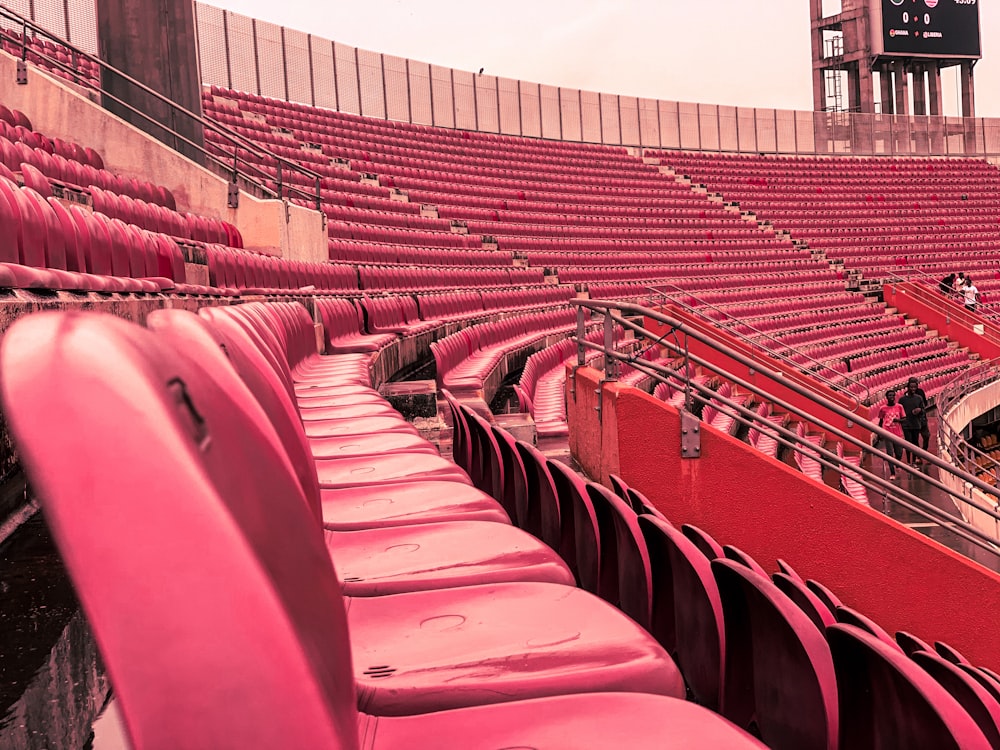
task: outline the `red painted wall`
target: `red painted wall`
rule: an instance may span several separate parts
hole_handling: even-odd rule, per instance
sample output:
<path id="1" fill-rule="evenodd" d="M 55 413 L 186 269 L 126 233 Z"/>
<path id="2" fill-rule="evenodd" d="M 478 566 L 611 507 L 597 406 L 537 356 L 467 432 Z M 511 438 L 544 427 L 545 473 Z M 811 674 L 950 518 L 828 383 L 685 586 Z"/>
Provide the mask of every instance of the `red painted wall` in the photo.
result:
<path id="1" fill-rule="evenodd" d="M 981 355 L 984 360 L 991 360 L 1000 357 L 1000 329 L 976 315 L 968 313 L 961 304 L 924 286 L 910 283 L 886 284 L 883 289 L 885 301 L 888 306 L 897 308 L 908 317 L 914 318 L 940 334 Z M 984 334 L 977 334 L 972 327 L 976 324 L 983 324 Z"/>
<path id="2" fill-rule="evenodd" d="M 802 575 L 823 582 L 846 604 L 871 617 L 889 631 L 907 630 L 929 641 L 943 639 L 978 664 L 1000 668 L 1000 647 L 993 635 L 1000 606 L 1000 577 L 923 536 L 772 459 L 761 455 L 749 446 L 706 425 L 702 431 L 701 459 L 681 459 L 678 411 L 636 389 L 605 384 L 603 426 L 596 411 L 585 409 L 579 399 L 569 409 L 570 433 L 580 435 L 573 453 L 590 475 L 604 480 L 614 465 L 627 483 L 643 492 L 674 524 L 693 523 L 713 535 L 721 543 L 733 544 L 756 558 L 767 570 L 776 570 L 775 559 L 784 558 Z M 577 393 L 596 390 L 602 374 L 586 367 L 575 372 Z"/>

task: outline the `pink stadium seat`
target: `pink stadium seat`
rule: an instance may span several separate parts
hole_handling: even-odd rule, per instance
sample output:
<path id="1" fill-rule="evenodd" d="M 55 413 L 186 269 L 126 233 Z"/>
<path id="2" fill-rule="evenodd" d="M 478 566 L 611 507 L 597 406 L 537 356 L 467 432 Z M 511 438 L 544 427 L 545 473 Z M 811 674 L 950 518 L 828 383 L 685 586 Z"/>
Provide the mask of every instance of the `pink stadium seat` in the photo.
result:
<path id="1" fill-rule="evenodd" d="M 717 559 L 710 563 L 720 591 L 726 635 L 721 713 L 739 726 L 757 725 L 764 741 L 772 748 L 824 747 L 832 749 L 838 747 L 838 693 L 830 651 L 821 632 L 812 621 L 767 578 L 734 561 Z"/>
<path id="2" fill-rule="evenodd" d="M 954 697 L 920 666 L 865 631 L 848 625 L 836 624 L 827 629 L 840 696 L 840 724 L 843 746 L 883 746 L 886 742 L 899 746 L 925 745 L 940 748 L 986 748 L 991 746 L 982 731 Z"/>

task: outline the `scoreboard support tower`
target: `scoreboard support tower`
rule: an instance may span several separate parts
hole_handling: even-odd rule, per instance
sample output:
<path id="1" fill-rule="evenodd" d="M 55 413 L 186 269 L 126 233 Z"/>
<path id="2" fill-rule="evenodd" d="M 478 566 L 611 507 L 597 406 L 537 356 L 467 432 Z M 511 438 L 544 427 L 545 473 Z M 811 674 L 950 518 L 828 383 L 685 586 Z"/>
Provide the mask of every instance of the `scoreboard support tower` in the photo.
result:
<path id="1" fill-rule="evenodd" d="M 961 116 L 975 118 L 974 65 L 981 56 L 977 2 L 950 0 L 842 0 L 840 14 L 823 17 L 823 0 L 810 0 L 814 111 L 845 111 L 876 114 L 874 73 L 879 72 L 881 115 L 942 115 L 941 69 L 958 65 L 961 71 Z"/>

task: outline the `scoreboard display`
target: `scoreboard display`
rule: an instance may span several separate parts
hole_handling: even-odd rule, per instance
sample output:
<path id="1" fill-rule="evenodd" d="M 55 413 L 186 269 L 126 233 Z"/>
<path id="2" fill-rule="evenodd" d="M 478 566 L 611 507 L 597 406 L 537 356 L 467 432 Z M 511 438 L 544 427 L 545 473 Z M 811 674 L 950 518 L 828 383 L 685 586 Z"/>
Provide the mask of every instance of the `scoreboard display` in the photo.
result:
<path id="1" fill-rule="evenodd" d="M 946 57 L 981 58 L 981 48 L 978 0 L 872 0 L 873 10 L 881 6 L 881 23 L 873 23 L 873 45 L 880 54 L 913 57 Z"/>

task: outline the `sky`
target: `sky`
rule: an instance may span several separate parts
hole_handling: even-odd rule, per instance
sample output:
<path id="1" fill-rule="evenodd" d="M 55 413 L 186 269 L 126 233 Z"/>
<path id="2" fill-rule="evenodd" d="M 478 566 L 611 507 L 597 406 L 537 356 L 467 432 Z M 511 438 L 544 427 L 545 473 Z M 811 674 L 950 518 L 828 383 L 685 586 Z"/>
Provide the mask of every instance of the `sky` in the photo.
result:
<path id="1" fill-rule="evenodd" d="M 675 101 L 806 110 L 812 110 L 809 0 L 508 0 L 502 3 L 478 3 L 473 0 L 335 0 L 326 4 L 310 0 L 207 0 L 210 4 L 357 47 L 459 69 L 560 86 Z M 1000 46 L 992 44 L 990 33 L 1000 29 L 1000 2 L 982 2 L 980 13 L 983 58 L 976 66 L 976 115 L 1000 118 Z M 945 114 L 957 114 L 957 67 L 942 73 Z"/>

